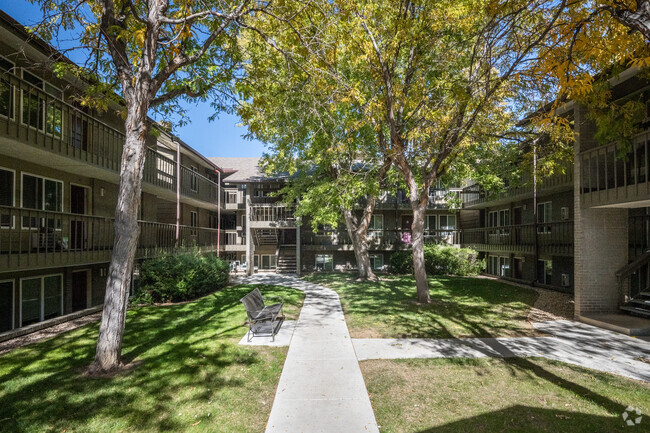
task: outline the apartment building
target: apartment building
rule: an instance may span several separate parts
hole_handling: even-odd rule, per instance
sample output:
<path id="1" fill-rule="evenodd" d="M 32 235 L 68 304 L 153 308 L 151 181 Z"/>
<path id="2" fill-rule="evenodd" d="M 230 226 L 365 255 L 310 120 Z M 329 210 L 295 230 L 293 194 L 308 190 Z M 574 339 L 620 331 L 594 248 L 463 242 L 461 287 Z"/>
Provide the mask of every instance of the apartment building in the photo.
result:
<path id="1" fill-rule="evenodd" d="M 489 195 L 472 186 L 463 190 L 463 210 L 461 214 L 462 244 L 475 248 L 484 254 L 487 261 L 487 272 L 503 278 L 574 293 L 576 317 L 586 322 L 628 333 L 647 333 L 650 329 L 650 322 L 625 319 L 619 313 L 628 313 L 638 317 L 650 318 L 650 181 L 647 170 L 650 160 L 648 151 L 650 119 L 650 105 L 641 129 L 634 139 L 631 149 L 618 143 L 600 145 L 596 139 L 596 127 L 590 118 L 586 107 L 570 102 L 565 109 L 574 122 L 575 139 L 573 164 L 566 173 L 545 179 L 534 189 L 531 182 L 520 187 L 510 188 L 500 194 Z M 614 101 L 623 101 L 629 97 L 648 102 L 649 83 L 634 67 L 609 80 Z"/>
<path id="2" fill-rule="evenodd" d="M 31 39 L 20 24 L 0 10 L 0 164 L 0 336 L 25 332 L 96 309 L 103 302 L 107 271 L 113 243 L 113 219 L 118 190 L 120 161 L 124 139 L 123 122 L 116 113 L 119 108 L 115 105 L 102 114 L 78 105 L 73 97 L 84 84 L 54 76 L 47 66 L 53 56 L 63 57 L 42 41 Z M 149 138 L 143 181 L 142 204 L 138 218 L 141 233 L 136 257 L 138 261 L 165 253 L 194 247 L 217 252 L 219 213 L 218 207 L 220 170 L 217 166 L 177 138 L 159 130 Z"/>
<path id="3" fill-rule="evenodd" d="M 262 270 L 276 270 L 280 272 L 300 272 L 344 270 L 356 269 L 356 262 L 351 242 L 344 225 L 337 228 L 321 227 L 315 232 L 309 220 L 301 221 L 293 216 L 293 208 L 279 202 L 278 192 L 284 183 L 291 180 L 285 175 L 267 177 L 259 167 L 259 158 L 209 158 L 223 169 L 224 208 L 222 222 L 225 256 L 232 260 L 247 264 L 247 271 Z M 399 192 L 395 194 L 385 194 L 378 200 L 369 228 L 371 266 L 376 270 L 387 270 L 391 252 L 409 248 L 411 241 L 412 210 L 405 193 Z M 461 188 L 449 189 L 438 186 L 431 189 L 426 224 L 425 240 L 432 242 L 459 243 L 458 210 L 448 208 L 447 194 L 458 194 Z"/>

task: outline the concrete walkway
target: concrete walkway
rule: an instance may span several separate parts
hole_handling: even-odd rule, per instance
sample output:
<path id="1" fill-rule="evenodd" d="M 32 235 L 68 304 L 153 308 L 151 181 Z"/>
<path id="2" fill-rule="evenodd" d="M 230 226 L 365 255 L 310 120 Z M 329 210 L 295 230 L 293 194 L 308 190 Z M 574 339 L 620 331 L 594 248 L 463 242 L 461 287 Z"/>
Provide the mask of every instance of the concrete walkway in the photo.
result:
<path id="1" fill-rule="evenodd" d="M 491 357 L 542 357 L 616 374 L 638 380 L 650 382 L 650 365 L 640 359 L 650 359 L 650 342 L 645 341 L 578 322 L 563 320 L 534 323 L 534 327 L 553 336 L 549 337 L 495 338 L 440 339 L 354 339 L 353 343 L 359 360 L 374 359 L 422 358 L 468 358 Z"/>
<path id="2" fill-rule="evenodd" d="M 370 401 L 349 334 L 338 295 L 331 289 L 304 281 L 295 277 L 272 274 L 258 274 L 251 277 L 238 279 L 238 282 L 250 284 L 270 284 L 291 287 L 306 292 L 305 300 L 291 340 L 290 346 L 280 379 L 266 430 L 267 433 L 289 432 L 294 433 L 304 433 L 379 432 Z"/>

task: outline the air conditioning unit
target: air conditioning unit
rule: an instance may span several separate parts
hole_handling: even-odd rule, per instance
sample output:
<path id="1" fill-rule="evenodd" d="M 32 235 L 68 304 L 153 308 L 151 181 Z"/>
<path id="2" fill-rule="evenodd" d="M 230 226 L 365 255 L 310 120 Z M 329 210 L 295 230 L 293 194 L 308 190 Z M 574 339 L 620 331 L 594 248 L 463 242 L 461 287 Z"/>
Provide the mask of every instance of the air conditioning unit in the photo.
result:
<path id="1" fill-rule="evenodd" d="M 562 273 L 561 276 L 561 285 L 564 287 L 570 287 L 570 275 L 566 273 Z"/>
<path id="2" fill-rule="evenodd" d="M 568 220 L 569 218 L 569 208 L 567 207 L 561 207 L 561 220 Z"/>

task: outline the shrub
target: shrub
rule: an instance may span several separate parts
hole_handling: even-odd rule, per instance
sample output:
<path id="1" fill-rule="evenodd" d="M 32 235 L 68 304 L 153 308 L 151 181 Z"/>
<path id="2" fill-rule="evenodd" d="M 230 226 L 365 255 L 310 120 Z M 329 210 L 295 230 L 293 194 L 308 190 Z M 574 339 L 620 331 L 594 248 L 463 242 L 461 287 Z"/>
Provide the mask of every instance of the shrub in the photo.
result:
<path id="1" fill-rule="evenodd" d="M 433 244 L 424 246 L 425 268 L 428 275 L 437 275 L 448 274 L 460 276 L 470 276 L 479 274 L 485 268 L 485 264 L 484 260 L 478 258 L 478 252 L 468 248 L 458 248 L 447 245 L 438 245 Z M 413 274 L 412 250 L 395 252 L 390 259 L 392 272 L 398 274 Z"/>
<path id="2" fill-rule="evenodd" d="M 143 262 L 141 269 L 140 284 L 133 297 L 131 302 L 140 303 L 169 302 L 178 302 L 193 299 L 224 287 L 228 282 L 230 269 L 228 263 L 213 254 L 202 254 L 196 251 L 194 252 L 163 256 Z"/>
<path id="3" fill-rule="evenodd" d="M 390 260 L 391 272 L 397 274 L 413 274 L 413 260 L 411 251 L 397 251 L 390 256 Z"/>

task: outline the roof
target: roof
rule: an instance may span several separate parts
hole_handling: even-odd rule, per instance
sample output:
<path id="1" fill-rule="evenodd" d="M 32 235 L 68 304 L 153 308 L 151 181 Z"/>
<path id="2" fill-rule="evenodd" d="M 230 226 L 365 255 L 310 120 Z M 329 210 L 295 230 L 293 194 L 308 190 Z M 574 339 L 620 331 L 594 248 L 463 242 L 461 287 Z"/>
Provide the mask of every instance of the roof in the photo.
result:
<path id="1" fill-rule="evenodd" d="M 267 176 L 259 165 L 261 160 L 261 157 L 208 157 L 209 160 L 221 168 L 227 176 L 224 180 L 226 182 L 238 183 L 257 182 L 271 182 L 285 179 L 288 176 L 281 174 L 278 176 Z M 228 172 L 233 174 L 227 175 Z"/>

